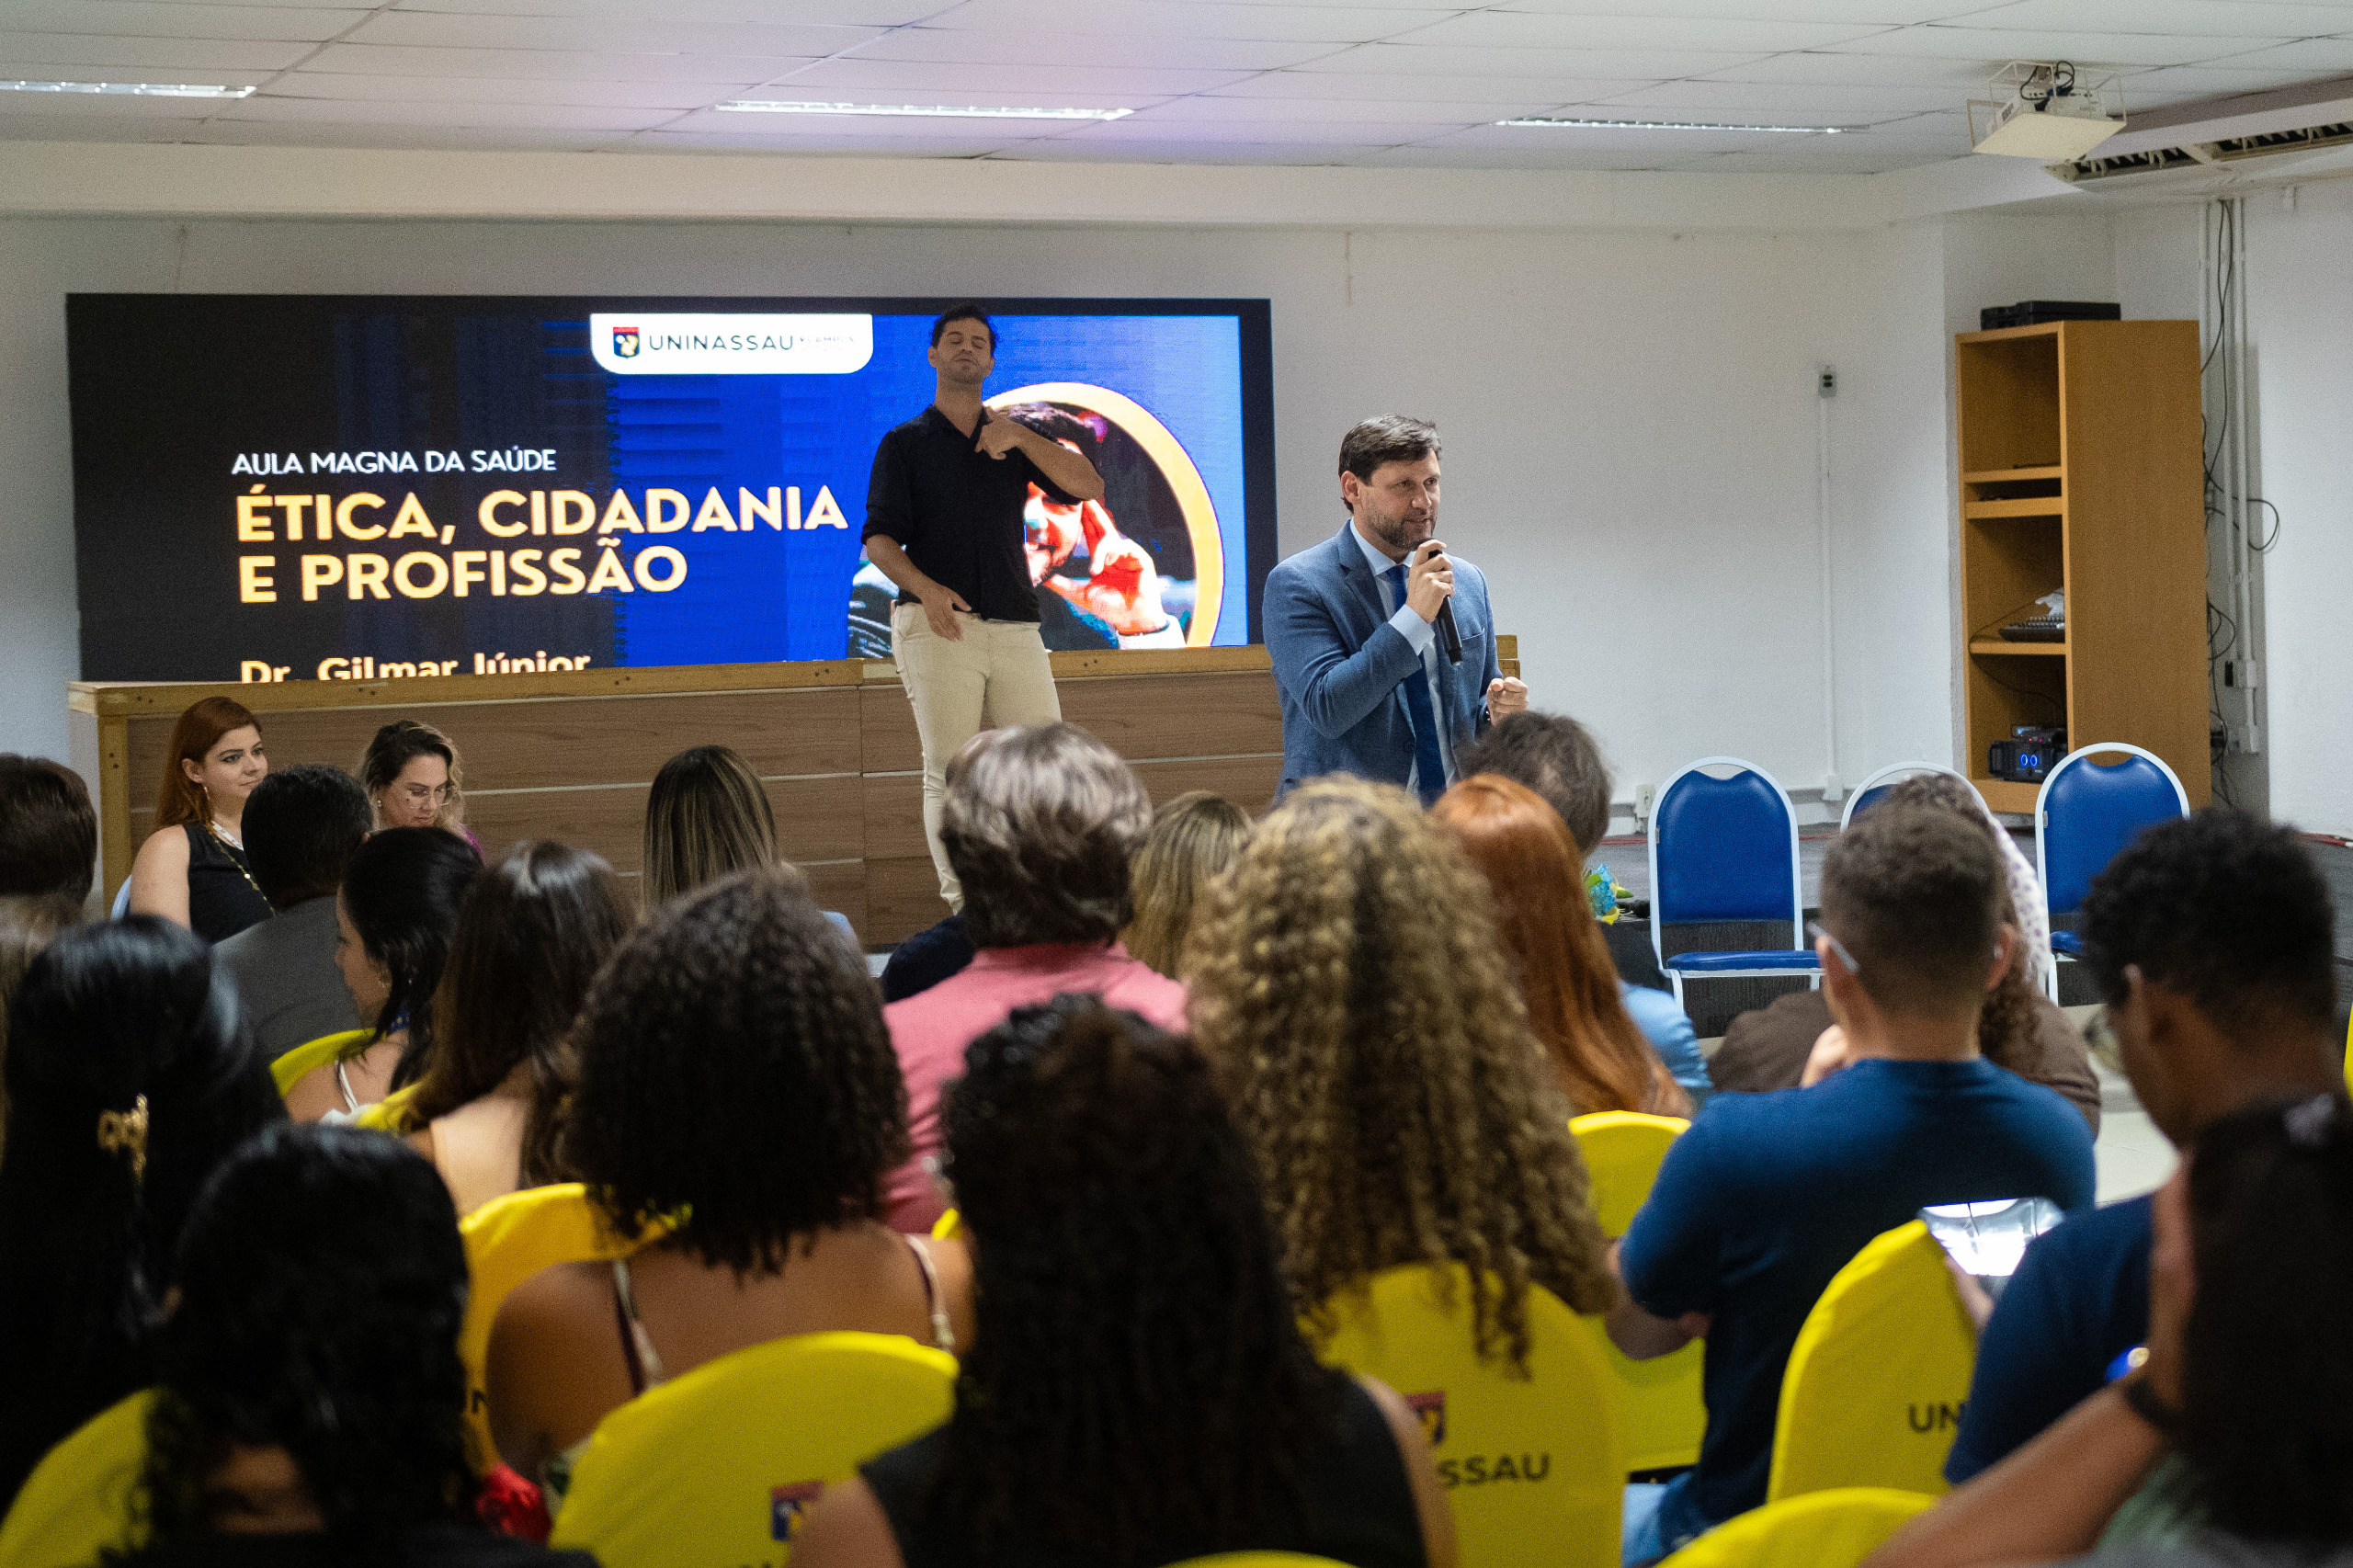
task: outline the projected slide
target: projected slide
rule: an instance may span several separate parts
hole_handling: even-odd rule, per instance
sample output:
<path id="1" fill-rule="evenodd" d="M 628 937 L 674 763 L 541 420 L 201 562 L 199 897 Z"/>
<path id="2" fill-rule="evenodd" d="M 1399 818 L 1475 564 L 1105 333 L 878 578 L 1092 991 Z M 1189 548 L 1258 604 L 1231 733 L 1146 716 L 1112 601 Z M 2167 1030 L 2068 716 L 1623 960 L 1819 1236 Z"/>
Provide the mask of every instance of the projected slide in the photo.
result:
<path id="1" fill-rule="evenodd" d="M 925 349 L 941 300 L 136 296 L 71 295 L 68 303 L 83 678 L 181 680 L 380 679 L 508 671 L 889 656 L 890 584 L 862 557 L 859 536 L 871 456 L 883 432 L 922 412 L 935 390 Z M 1265 301 L 985 301 L 1000 335 L 990 406 L 1086 453 L 1108 483 L 1103 501 L 1068 508 L 1033 492 L 1026 542 L 1048 646 L 1111 649 L 1138 628 L 1176 626 L 1188 647 L 1253 642 L 1263 578 L 1274 557 L 1271 399 Z"/>

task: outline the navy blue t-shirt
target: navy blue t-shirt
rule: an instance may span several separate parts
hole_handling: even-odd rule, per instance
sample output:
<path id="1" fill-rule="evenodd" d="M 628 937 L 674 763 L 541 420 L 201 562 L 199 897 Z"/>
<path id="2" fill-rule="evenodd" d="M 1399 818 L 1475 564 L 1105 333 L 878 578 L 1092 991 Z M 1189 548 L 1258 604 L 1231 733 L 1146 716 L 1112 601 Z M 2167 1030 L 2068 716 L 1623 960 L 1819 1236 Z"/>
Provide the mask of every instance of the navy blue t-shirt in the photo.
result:
<path id="1" fill-rule="evenodd" d="M 2030 1244 L 1982 1335 L 1967 1407 L 1944 1473 L 1957 1486 L 2024 1445 L 2106 1383 L 2108 1369 L 2118 1356 L 2145 1342 L 2148 1331 L 2152 1199 L 2146 1196 L 2072 1217 Z"/>
<path id="2" fill-rule="evenodd" d="M 2070 1211 L 2091 1204 L 2096 1184 L 2091 1138 L 2083 1116 L 2057 1094 L 1984 1062 L 1904 1062 L 1872 1058 L 1854 1064 L 1813 1088 L 1715 1096 L 1670 1150 L 1649 1198 L 1622 1242 L 1621 1272 L 1634 1302 L 1654 1315 L 1713 1314 L 1704 1357 L 1704 1393 L 1709 1417 L 1697 1469 L 1683 1493 L 1708 1523 L 1721 1522 L 1765 1502 L 1781 1377 L 1801 1326 L 1831 1278 L 1872 1238 L 1911 1220 L 1924 1205 L 2043 1196 Z"/>

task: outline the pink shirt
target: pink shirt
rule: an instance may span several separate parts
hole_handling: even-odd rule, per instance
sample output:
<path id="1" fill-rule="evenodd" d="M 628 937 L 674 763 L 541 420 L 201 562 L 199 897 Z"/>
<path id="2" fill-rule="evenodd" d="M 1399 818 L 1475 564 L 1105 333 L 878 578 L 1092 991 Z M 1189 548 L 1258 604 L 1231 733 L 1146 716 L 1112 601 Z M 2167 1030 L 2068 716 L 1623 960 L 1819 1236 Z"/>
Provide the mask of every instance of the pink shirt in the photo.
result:
<path id="1" fill-rule="evenodd" d="M 966 969 L 926 991 L 885 1006 L 884 1014 L 906 1085 L 913 1156 L 887 1178 L 888 1223 L 902 1233 L 926 1233 L 944 1210 L 944 1201 L 922 1162 L 942 1147 L 938 1106 L 942 1084 L 962 1075 L 964 1053 L 972 1040 L 999 1024 L 1017 1006 L 1047 1001 L 1064 992 L 1096 993 L 1111 1007 L 1131 1010 L 1171 1032 L 1185 1030 L 1186 988 L 1130 957 L 1122 944 L 1051 944 L 980 950 Z"/>

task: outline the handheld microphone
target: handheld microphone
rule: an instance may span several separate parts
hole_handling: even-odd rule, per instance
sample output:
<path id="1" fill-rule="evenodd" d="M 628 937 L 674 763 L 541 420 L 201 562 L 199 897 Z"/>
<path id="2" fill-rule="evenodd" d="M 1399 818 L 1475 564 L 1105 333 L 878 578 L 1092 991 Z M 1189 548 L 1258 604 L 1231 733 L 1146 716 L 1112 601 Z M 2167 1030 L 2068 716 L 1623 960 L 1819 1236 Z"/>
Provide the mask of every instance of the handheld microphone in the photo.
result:
<path id="1" fill-rule="evenodd" d="M 1449 597 L 1440 607 L 1434 622 L 1441 650 L 1449 663 L 1460 664 L 1462 659 L 1462 647 Z M 1442 554 L 1431 558 L 1443 559 Z"/>

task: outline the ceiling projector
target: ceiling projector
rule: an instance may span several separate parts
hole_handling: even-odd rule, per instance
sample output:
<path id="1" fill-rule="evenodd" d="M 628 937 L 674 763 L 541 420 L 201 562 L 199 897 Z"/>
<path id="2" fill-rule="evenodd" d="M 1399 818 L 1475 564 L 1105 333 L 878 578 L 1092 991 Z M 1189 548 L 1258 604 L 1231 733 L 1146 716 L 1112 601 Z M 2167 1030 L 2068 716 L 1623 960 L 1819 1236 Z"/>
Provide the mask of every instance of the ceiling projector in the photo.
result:
<path id="1" fill-rule="evenodd" d="M 2114 75 L 2088 85 L 2080 82 L 2074 63 L 2014 62 L 1989 79 L 1989 99 L 1969 101 L 1970 126 L 1974 152 L 2032 158 L 2046 162 L 2070 162 L 2086 156 L 2095 147 L 2125 126 L 2120 107 L 2111 114 L 2103 97 L 2117 98 Z M 1990 126 L 1983 135 L 1978 134 L 1979 109 L 1987 110 Z"/>

